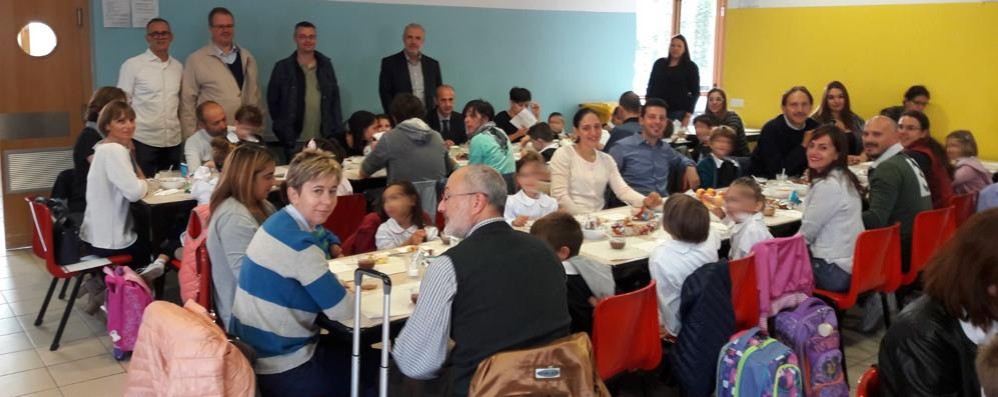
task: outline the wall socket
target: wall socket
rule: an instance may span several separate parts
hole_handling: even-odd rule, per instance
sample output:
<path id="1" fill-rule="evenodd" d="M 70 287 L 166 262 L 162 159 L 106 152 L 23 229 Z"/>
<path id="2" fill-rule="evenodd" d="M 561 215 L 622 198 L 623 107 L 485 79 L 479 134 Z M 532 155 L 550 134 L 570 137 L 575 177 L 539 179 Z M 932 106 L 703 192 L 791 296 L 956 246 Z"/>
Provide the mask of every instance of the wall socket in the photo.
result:
<path id="1" fill-rule="evenodd" d="M 743 108 L 744 106 L 744 99 L 738 98 L 732 98 L 729 102 L 729 106 L 735 108 Z"/>

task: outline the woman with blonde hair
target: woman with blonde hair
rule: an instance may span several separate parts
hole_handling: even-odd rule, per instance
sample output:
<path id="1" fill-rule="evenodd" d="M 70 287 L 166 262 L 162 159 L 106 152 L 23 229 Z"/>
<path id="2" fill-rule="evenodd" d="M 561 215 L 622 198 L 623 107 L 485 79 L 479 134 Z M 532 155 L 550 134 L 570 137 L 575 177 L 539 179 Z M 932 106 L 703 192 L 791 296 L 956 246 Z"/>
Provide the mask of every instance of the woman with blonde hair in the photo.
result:
<path id="1" fill-rule="evenodd" d="M 212 279 L 216 312 L 223 325 L 229 326 L 232 305 L 235 295 L 241 267 L 248 245 L 259 227 L 276 209 L 266 199 L 274 185 L 275 161 L 269 150 L 260 145 L 245 144 L 237 146 L 225 159 L 223 170 L 211 198 L 209 206 L 211 216 L 208 225 L 206 244 L 212 266 Z"/>

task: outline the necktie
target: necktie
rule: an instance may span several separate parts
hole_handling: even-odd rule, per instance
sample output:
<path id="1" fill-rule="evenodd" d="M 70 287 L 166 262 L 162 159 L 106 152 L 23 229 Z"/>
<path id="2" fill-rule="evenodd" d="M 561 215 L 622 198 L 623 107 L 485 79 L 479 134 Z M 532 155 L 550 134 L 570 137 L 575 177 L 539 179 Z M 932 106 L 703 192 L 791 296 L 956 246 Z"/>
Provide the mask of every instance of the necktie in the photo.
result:
<path id="1" fill-rule="evenodd" d="M 449 136 L 449 119 L 444 119 L 446 120 L 441 120 L 442 127 L 441 128 L 441 134 L 445 137 Z"/>

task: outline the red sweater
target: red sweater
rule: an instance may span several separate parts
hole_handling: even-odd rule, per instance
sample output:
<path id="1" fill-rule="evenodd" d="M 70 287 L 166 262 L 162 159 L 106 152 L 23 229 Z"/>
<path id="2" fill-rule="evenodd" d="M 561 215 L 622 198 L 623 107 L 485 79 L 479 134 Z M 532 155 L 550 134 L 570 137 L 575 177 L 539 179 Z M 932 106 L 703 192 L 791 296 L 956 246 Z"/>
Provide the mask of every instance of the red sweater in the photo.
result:
<path id="1" fill-rule="evenodd" d="M 946 166 L 948 159 L 941 159 L 937 157 L 927 144 L 927 140 L 933 138 L 922 138 L 911 144 L 907 149 L 908 152 L 914 152 L 916 160 L 920 153 L 923 158 L 928 158 L 929 164 L 925 164 L 919 163 L 920 167 L 925 175 L 931 194 L 932 201 L 934 209 L 938 209 L 948 206 L 951 198 L 955 196 L 953 188 L 953 179 Z"/>

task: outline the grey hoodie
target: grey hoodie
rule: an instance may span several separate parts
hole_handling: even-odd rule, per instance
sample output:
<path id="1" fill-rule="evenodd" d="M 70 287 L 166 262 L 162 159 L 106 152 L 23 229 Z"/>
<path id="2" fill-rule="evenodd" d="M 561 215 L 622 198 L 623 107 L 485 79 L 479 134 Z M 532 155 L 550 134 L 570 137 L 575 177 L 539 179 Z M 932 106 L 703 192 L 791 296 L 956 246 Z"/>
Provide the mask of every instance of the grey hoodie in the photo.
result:
<path id="1" fill-rule="evenodd" d="M 432 129 L 422 120 L 418 118 L 413 118 L 404 121 L 383 135 L 377 142 L 374 149 L 363 161 L 362 168 L 365 174 L 370 175 L 387 166 L 387 179 L 388 183 L 400 180 L 406 180 L 414 182 L 429 180 L 438 180 L 446 177 L 452 170 L 452 165 L 440 134 Z"/>

